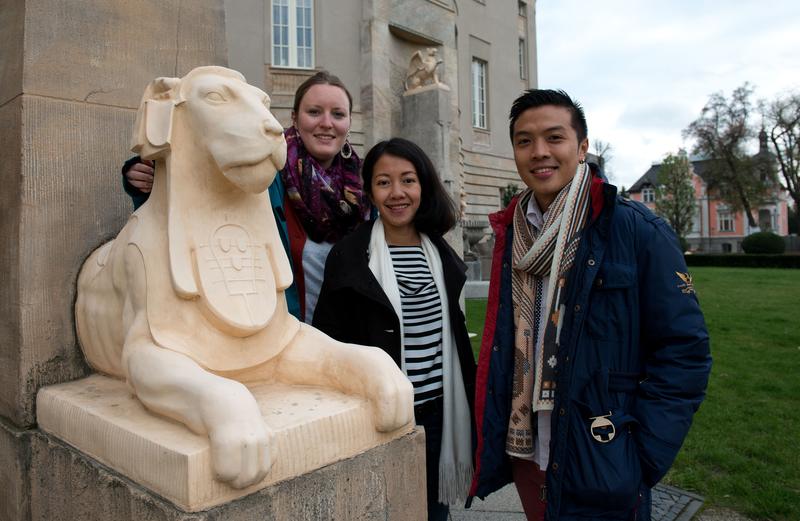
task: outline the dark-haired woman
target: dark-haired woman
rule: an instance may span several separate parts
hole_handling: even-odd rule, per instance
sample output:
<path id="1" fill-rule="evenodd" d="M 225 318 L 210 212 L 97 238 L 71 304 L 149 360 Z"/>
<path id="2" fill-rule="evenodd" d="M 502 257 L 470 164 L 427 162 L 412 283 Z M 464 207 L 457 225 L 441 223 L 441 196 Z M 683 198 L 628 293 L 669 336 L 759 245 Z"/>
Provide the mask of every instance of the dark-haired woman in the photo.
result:
<path id="1" fill-rule="evenodd" d="M 361 162 L 347 140 L 351 124 L 352 96 L 338 77 L 322 70 L 303 82 L 296 90 L 292 113 L 292 126 L 284 132 L 287 143 L 287 163 L 268 190 L 283 243 L 293 267 L 294 283 L 286 292 L 288 310 L 299 319 L 310 323 L 321 284 L 326 258 L 334 243 L 361 224 L 369 214 L 369 203 L 364 193 L 359 170 Z M 151 162 L 143 162 L 136 156 L 124 164 L 122 171 L 124 187 L 137 208 L 147 200 L 152 186 L 154 172 Z"/>
<path id="2" fill-rule="evenodd" d="M 465 280 L 465 265 L 441 236 L 455 225 L 455 210 L 430 160 L 418 146 L 407 140 L 396 138 L 376 144 L 367 154 L 362 169 L 364 185 L 380 217 L 376 220 L 365 224 L 336 244 L 328 257 L 325 276 L 314 317 L 313 325 L 340 341 L 380 347 L 391 355 L 414 385 L 416 423 L 425 427 L 426 437 L 428 515 L 431 520 L 446 520 L 450 505 L 466 498 L 472 474 L 472 437 L 471 404 L 474 388 L 475 364 L 459 299 Z"/>

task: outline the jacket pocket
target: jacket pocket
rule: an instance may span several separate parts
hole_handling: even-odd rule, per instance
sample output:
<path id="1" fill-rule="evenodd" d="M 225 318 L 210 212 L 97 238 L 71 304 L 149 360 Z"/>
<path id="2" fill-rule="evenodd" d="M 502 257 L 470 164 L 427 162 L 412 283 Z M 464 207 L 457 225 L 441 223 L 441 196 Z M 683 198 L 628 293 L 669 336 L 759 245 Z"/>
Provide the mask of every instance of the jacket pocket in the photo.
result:
<path id="1" fill-rule="evenodd" d="M 593 283 L 587 308 L 586 327 L 591 337 L 597 340 L 613 340 L 623 345 L 628 341 L 630 323 L 633 315 L 638 305 L 634 296 L 637 284 L 636 273 L 634 267 L 611 263 L 603 263 Z"/>
<path id="2" fill-rule="evenodd" d="M 564 503 L 572 514 L 601 515 L 609 519 L 624 519 L 637 504 L 642 477 L 641 462 L 632 432 L 638 424 L 635 418 L 620 407 L 612 407 L 609 399 L 607 370 L 600 370 L 586 386 L 578 399 L 573 399 L 570 408 L 570 428 L 566 446 L 570 456 L 564 477 L 563 492 L 570 499 Z"/>

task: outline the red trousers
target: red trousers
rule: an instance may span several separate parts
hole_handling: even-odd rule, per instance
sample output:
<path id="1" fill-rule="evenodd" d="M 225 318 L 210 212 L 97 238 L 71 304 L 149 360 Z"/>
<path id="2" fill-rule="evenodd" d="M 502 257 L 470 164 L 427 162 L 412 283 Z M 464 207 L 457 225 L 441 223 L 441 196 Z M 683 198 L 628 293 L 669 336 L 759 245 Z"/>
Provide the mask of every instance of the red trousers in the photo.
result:
<path id="1" fill-rule="evenodd" d="M 527 460 L 511 457 L 513 479 L 522 503 L 525 514 L 528 521 L 543 521 L 546 509 L 545 492 L 546 475 L 535 462 Z"/>

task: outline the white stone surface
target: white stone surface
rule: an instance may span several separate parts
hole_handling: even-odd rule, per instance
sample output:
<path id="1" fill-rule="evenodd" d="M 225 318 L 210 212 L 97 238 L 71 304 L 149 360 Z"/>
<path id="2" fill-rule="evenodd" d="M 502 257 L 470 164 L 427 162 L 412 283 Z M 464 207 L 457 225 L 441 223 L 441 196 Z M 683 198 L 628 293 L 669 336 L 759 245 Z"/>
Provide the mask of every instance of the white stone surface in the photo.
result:
<path id="1" fill-rule="evenodd" d="M 276 460 L 285 456 L 274 443 L 275 429 L 263 419 L 258 402 L 247 384 L 271 382 L 324 387 L 370 400 L 373 417 L 369 429 L 390 433 L 413 422 L 413 387 L 391 357 L 379 348 L 340 343 L 289 314 L 284 293 L 294 278 L 266 190 L 286 161 L 287 147 L 282 128 L 270 111 L 270 98 L 265 92 L 248 84 L 240 73 L 225 67 L 197 67 L 181 78 L 156 78 L 145 90 L 135 124 L 133 151 L 155 162 L 157 171 L 149 198 L 130 218 L 116 238 L 90 254 L 79 274 L 75 314 L 78 339 L 91 367 L 122 380 L 150 412 L 171 418 L 210 440 L 213 476 L 240 490 L 262 481 Z M 308 436 L 323 440 L 330 432 L 312 416 L 307 419 Z M 138 438 L 128 438 L 119 448 L 135 455 Z M 332 436 L 331 448 L 341 441 L 343 451 L 348 451 L 348 441 Z M 153 465 L 146 471 L 157 476 L 170 471 Z M 152 478 L 142 473 L 143 483 Z"/>
<path id="2" fill-rule="evenodd" d="M 413 429 L 413 423 L 387 434 L 375 431 L 370 405 L 366 400 L 328 389 L 272 384 L 259 384 L 248 386 L 259 405 L 264 421 L 273 431 L 274 464 L 263 480 L 246 488 L 236 489 L 214 479 L 211 462 L 210 445 L 206 436 L 194 434 L 184 426 L 172 420 L 150 414 L 122 381 L 98 375 L 93 375 L 85 379 L 42 389 L 37 397 L 37 419 L 41 429 L 63 440 L 135 482 L 139 483 L 188 511 L 204 510 L 246 495 L 275 483 L 350 457 L 408 433 Z"/>
<path id="3" fill-rule="evenodd" d="M 489 281 L 467 281 L 465 285 L 465 298 L 470 299 L 484 299 L 488 298 Z"/>

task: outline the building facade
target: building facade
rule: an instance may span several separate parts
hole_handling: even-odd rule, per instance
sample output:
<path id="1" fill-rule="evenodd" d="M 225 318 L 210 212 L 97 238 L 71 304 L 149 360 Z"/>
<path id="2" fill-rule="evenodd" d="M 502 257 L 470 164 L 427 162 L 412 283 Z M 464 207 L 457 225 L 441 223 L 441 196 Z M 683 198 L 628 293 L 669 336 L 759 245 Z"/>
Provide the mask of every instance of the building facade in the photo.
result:
<path id="1" fill-rule="evenodd" d="M 537 86 L 535 23 L 535 0 L 226 0 L 225 4 L 226 30 L 230 66 L 244 73 L 250 82 L 265 89 L 273 99 L 273 111 L 286 127 L 289 123 L 295 87 L 319 69 L 326 69 L 340 77 L 348 87 L 354 99 L 351 141 L 360 154 L 382 139 L 402 134 L 404 83 L 412 54 L 434 48 L 442 63 L 437 70 L 440 81 L 448 86 L 449 117 L 434 118 L 431 123 L 444 129 L 447 171 L 440 173 L 455 200 L 463 205 L 463 220 L 488 225 L 487 214 L 500 208 L 502 189 L 517 179 L 507 128 L 507 116 L 511 101 L 525 89 Z M 418 136 L 418 144 L 423 145 L 428 136 Z"/>
<path id="2" fill-rule="evenodd" d="M 690 160 L 696 205 L 692 228 L 685 238 L 689 243 L 690 251 L 706 253 L 742 253 L 741 242 L 746 236 L 759 231 L 771 231 L 782 236 L 788 235 L 788 195 L 779 184 L 775 183 L 764 202 L 755 208 L 753 217 L 757 220 L 758 227 L 751 227 L 743 210 L 735 210 L 715 196 L 714 190 L 710 189 L 703 176 L 710 166 L 710 160 L 706 159 Z M 661 163 L 656 163 L 629 188 L 630 199 L 642 202 L 655 211 L 656 189 Z"/>

